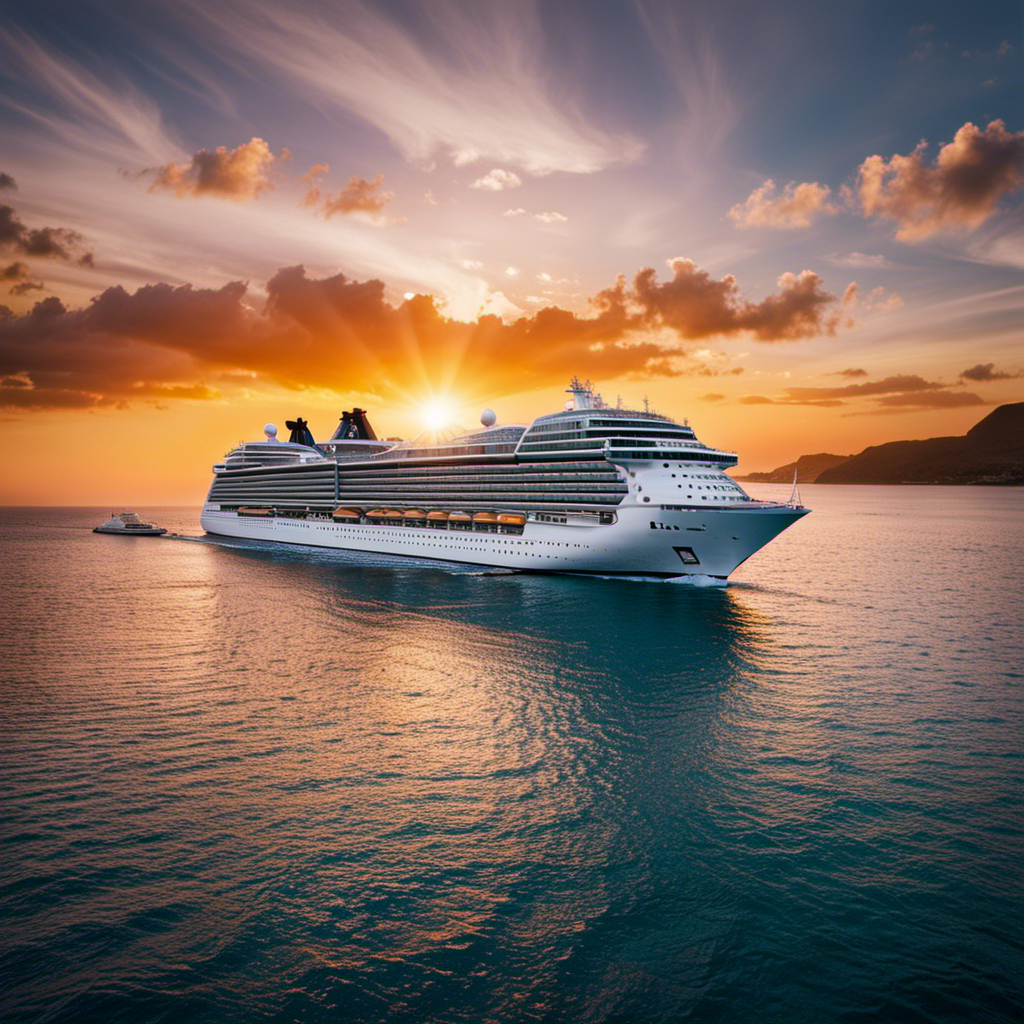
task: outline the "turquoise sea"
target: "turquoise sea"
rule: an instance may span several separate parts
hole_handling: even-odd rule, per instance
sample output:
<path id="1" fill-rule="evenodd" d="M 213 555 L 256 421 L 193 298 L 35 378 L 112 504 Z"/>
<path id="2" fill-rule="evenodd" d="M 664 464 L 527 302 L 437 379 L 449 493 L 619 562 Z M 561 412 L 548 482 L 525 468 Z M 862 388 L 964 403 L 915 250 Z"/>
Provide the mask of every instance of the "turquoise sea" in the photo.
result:
<path id="1" fill-rule="evenodd" d="M 6 1022 L 763 1022 L 1002 1022 L 1024 1018 L 1024 490 L 1018 488 L 804 487 L 812 513 L 740 568 L 728 586 L 491 573 L 467 567 L 203 538 L 196 508 L 135 510 L 185 537 L 119 538 L 91 534 L 110 509 L 0 509 L 0 1017 Z M 751 487 L 758 496 L 786 497 L 789 488 Z"/>

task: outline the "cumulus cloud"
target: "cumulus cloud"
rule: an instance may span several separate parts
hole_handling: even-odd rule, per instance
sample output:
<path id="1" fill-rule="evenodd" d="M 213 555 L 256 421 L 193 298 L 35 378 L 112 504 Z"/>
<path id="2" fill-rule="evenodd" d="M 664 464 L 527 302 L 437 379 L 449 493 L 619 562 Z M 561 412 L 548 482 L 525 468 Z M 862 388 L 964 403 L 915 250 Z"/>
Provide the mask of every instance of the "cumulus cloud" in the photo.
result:
<path id="1" fill-rule="evenodd" d="M 836 297 L 825 291 L 818 275 L 807 269 L 797 274 L 787 272 L 778 279 L 779 292 L 757 303 L 741 298 L 736 280 L 731 274 L 717 281 L 689 259 L 676 258 L 667 262 L 673 276 L 668 282 L 658 282 L 654 269 L 646 268 L 637 274 L 629 291 L 621 277 L 615 288 L 601 293 L 598 298 L 611 302 L 634 302 L 645 324 L 666 326 L 689 338 L 702 338 L 722 334 L 748 333 L 759 341 L 781 341 L 833 334 L 842 321 L 842 313 L 836 309 Z"/>
<path id="2" fill-rule="evenodd" d="M 855 190 L 851 193 L 865 216 L 889 219 L 898 223 L 897 239 L 908 241 L 920 240 L 941 231 L 975 228 L 993 215 L 1001 198 L 1024 185 L 1024 132 L 1008 133 L 1002 120 L 994 120 L 982 131 L 969 121 L 960 128 L 952 141 L 941 148 L 934 166 L 925 159 L 926 142 L 922 142 L 908 155 L 895 154 L 888 161 L 878 155 L 868 157 L 858 168 Z"/>
<path id="3" fill-rule="evenodd" d="M 346 187 L 334 194 L 322 192 L 316 184 L 312 185 L 302 201 L 303 206 L 318 206 L 318 212 L 328 219 L 335 215 L 364 214 L 374 219 L 378 219 L 384 208 L 394 197 L 394 193 L 382 190 L 383 175 L 381 172 L 372 182 L 357 176 L 351 177 Z M 326 173 L 327 165 L 316 165 L 306 177 L 308 178 L 322 168 Z"/>
<path id="4" fill-rule="evenodd" d="M 517 187 L 522 184 L 521 178 L 514 173 L 499 168 L 495 168 L 485 175 L 475 180 L 470 186 L 470 188 L 491 191 L 500 191 Z"/>
<path id="5" fill-rule="evenodd" d="M 17 186 L 14 178 L 9 173 L 0 172 L 0 190 L 16 190 Z"/>
<path id="6" fill-rule="evenodd" d="M 139 387 L 189 388 L 224 374 L 245 373 L 292 387 L 361 387 L 372 378 L 400 393 L 459 380 L 476 389 L 504 393 L 558 381 L 584 364 L 593 375 L 609 378 L 629 373 L 671 376 L 684 372 L 685 339 L 723 334 L 750 335 L 764 341 L 798 338 L 833 329 L 828 307 L 835 304 L 812 274 L 783 275 L 779 292 L 757 303 L 742 298 L 732 277 L 716 281 L 689 260 L 672 260 L 673 279 L 659 283 L 653 270 L 641 270 L 630 283 L 623 278 L 593 298 L 589 316 L 550 306 L 510 321 L 488 312 L 468 322 L 452 319 L 429 296 L 413 295 L 396 306 L 387 301 L 382 280 L 354 281 L 342 274 L 322 279 L 309 278 L 301 265 L 282 269 L 266 284 L 266 306 L 258 312 L 247 301 L 247 284 L 236 281 L 217 289 L 147 285 L 131 293 L 120 287 L 108 288 L 83 309 L 68 310 L 55 296 L 39 303 L 27 314 L 0 319 L 0 376 L 20 379 L 21 384 L 0 387 L 0 403 L 23 408 L 66 408 L 128 402 L 147 396 Z M 206 392 L 171 391 L 161 396 L 200 399 Z M 506 299 L 493 307 L 506 316 L 520 313 Z"/>
<path id="7" fill-rule="evenodd" d="M 868 376 L 867 371 L 861 368 L 847 368 L 840 371 L 833 372 L 832 376 L 841 376 L 847 378 L 862 378 Z"/>
<path id="8" fill-rule="evenodd" d="M 0 251 L 6 251 L 30 257 L 52 258 L 68 262 L 78 262 L 85 265 L 92 265 L 92 254 L 84 251 L 84 237 L 72 229 L 44 227 L 32 229 L 26 228 L 10 205 L 0 205 Z"/>
<path id="9" fill-rule="evenodd" d="M 701 396 L 701 400 L 709 402 L 716 402 L 724 400 L 725 396 L 719 393 L 708 393 Z"/>
<path id="10" fill-rule="evenodd" d="M 521 208 L 509 208 L 504 212 L 503 216 L 508 217 L 518 217 L 526 214 L 526 209 L 519 207 Z"/>
<path id="11" fill-rule="evenodd" d="M 154 171 L 156 178 L 150 188 L 151 192 L 167 190 L 182 198 L 211 196 L 240 202 L 254 200 L 264 191 L 273 187 L 268 177 L 268 172 L 275 162 L 287 159 L 287 149 L 276 158 L 263 138 L 253 137 L 250 141 L 230 150 L 221 145 L 212 151 L 202 149 L 195 153 L 187 164 L 170 163 Z"/>
<path id="12" fill-rule="evenodd" d="M 815 182 L 801 183 L 789 182 L 778 196 L 774 181 L 769 179 L 743 202 L 732 207 L 729 211 L 729 216 L 738 227 L 766 227 L 784 229 L 807 228 L 816 217 L 836 213 L 838 208 L 830 201 L 831 191 L 828 186 Z"/>
<path id="13" fill-rule="evenodd" d="M 979 382 L 984 382 L 1000 380 L 1013 379 L 1021 376 L 1023 374 L 997 371 L 994 363 L 980 364 L 980 363 L 961 372 L 959 378 Z"/>

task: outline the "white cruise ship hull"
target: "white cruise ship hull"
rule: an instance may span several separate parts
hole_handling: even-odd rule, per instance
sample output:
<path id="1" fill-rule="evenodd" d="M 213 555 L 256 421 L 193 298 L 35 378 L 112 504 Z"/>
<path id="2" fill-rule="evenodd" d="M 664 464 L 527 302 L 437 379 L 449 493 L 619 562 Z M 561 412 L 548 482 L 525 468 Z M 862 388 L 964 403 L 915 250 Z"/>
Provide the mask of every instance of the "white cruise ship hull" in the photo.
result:
<path id="1" fill-rule="evenodd" d="M 526 571 L 665 577 L 697 575 L 726 579 L 735 568 L 808 511 L 794 506 L 751 502 L 736 507 L 683 509 L 655 506 L 619 506 L 614 523 L 598 525 L 558 524 L 529 520 L 520 535 L 448 529 L 336 522 L 326 518 L 252 517 L 208 503 L 201 514 L 201 525 L 208 533 L 228 537 L 433 559 Z"/>

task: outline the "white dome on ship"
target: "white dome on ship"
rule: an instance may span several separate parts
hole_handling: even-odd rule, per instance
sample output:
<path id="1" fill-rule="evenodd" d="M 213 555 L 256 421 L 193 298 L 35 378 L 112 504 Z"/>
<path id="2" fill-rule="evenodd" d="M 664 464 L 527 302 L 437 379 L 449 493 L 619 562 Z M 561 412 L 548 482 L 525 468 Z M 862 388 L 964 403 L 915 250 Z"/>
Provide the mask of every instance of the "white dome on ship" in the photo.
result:
<path id="1" fill-rule="evenodd" d="M 480 421 L 484 427 L 491 427 L 495 425 L 497 418 L 495 412 L 489 408 L 485 408 L 481 414 Z"/>
<path id="2" fill-rule="evenodd" d="M 272 423 L 267 423 L 264 428 L 264 433 L 268 440 L 276 439 L 278 431 L 276 425 Z"/>

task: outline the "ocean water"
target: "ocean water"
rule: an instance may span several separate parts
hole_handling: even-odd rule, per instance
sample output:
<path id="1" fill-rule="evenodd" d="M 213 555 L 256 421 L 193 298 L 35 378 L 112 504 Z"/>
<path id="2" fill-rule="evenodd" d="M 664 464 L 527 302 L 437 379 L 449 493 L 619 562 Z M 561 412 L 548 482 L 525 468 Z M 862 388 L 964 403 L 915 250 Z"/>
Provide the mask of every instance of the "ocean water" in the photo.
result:
<path id="1" fill-rule="evenodd" d="M 672 1022 L 1015 1022 L 1024 1016 L 1024 489 L 805 487 L 804 500 L 816 510 L 739 569 L 728 586 L 517 575 L 360 555 L 202 539 L 196 509 L 138 509 L 184 537 L 154 539 L 93 536 L 108 509 L 4 509 L 0 515 L 0 1016 L 5 1021 Z"/>

